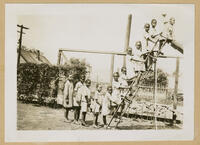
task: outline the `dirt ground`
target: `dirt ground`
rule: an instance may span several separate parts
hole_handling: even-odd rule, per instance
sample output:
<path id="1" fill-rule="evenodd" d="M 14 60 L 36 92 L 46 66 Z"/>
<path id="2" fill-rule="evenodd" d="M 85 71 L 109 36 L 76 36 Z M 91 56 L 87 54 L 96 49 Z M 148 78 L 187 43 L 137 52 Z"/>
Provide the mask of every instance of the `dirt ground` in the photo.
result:
<path id="1" fill-rule="evenodd" d="M 107 129 L 100 126 L 99 128 L 94 128 L 92 125 L 93 116 L 92 113 L 88 113 L 86 117 L 87 123 L 90 125 L 87 127 L 81 125 L 77 125 L 72 123 L 66 123 L 64 120 L 64 109 L 53 109 L 48 107 L 35 105 L 36 104 L 24 104 L 20 102 L 18 102 L 17 109 L 17 129 L 20 130 L 98 130 L 96 129 L 101 130 Z M 122 121 L 118 126 L 116 129 L 115 126 L 116 122 L 113 121 L 111 124 L 111 128 L 109 129 L 116 130 L 140 130 L 155 129 L 155 125 L 154 121 L 139 119 L 131 118 L 127 118 L 123 117 Z M 161 122 L 157 122 L 157 129 L 179 129 L 183 128 L 179 125 L 171 126 L 170 127 L 168 123 Z M 100 114 L 99 119 L 99 124 L 103 124 L 102 121 L 102 117 Z M 70 119 L 73 120 L 73 112 L 70 112 Z M 109 122 L 112 116 L 108 116 L 107 118 L 107 122 Z"/>

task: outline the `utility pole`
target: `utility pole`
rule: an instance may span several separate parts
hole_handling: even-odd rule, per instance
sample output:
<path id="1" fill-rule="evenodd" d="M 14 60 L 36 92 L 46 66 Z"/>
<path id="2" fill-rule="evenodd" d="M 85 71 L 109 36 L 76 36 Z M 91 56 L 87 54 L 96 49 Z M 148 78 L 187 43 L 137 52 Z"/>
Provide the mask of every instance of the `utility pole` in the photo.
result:
<path id="1" fill-rule="evenodd" d="M 16 31 L 20 33 L 19 43 L 18 41 L 19 45 L 18 52 L 18 55 L 17 66 L 19 66 L 20 62 L 21 51 L 22 45 L 22 34 L 26 34 L 23 32 L 23 29 L 28 29 L 30 28 L 25 27 L 22 25 L 18 25 L 16 26 L 20 28 L 20 31 Z"/>
<path id="2" fill-rule="evenodd" d="M 131 26 L 132 19 L 132 15 L 130 15 L 132 14 L 128 15 L 128 20 L 127 27 L 126 36 L 125 43 L 124 52 L 126 52 L 128 47 L 129 47 L 130 36 Z M 126 56 L 124 56 L 123 59 L 123 66 L 126 66 Z"/>

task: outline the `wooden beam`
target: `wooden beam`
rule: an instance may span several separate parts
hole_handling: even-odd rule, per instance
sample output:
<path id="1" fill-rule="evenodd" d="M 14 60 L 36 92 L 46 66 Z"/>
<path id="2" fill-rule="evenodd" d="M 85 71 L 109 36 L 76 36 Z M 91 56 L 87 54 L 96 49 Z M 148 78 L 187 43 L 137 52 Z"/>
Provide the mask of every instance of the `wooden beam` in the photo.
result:
<path id="1" fill-rule="evenodd" d="M 130 14 L 129 13 L 128 18 L 127 28 L 125 42 L 124 52 L 126 53 L 128 46 L 129 48 L 130 34 L 131 29 L 132 15 Z M 123 66 L 126 66 L 126 58 L 124 55 L 123 60 Z"/>
<path id="2" fill-rule="evenodd" d="M 110 84 L 112 84 L 113 77 L 114 65 L 114 56 L 116 55 L 112 54 L 111 60 L 111 64 L 110 77 Z"/>
<path id="3" fill-rule="evenodd" d="M 107 51 L 103 51 L 93 50 L 89 50 L 75 49 L 58 49 L 61 51 L 66 51 L 75 52 L 90 53 L 105 54 L 121 55 L 126 55 L 126 53 L 125 52 L 121 52 Z"/>
<path id="4" fill-rule="evenodd" d="M 59 49 L 58 54 L 57 65 L 59 66 L 60 65 L 61 57 L 61 51 Z"/>
<path id="5" fill-rule="evenodd" d="M 67 63 L 68 60 L 64 53 L 61 51 L 61 54 Z"/>
<path id="6" fill-rule="evenodd" d="M 110 54 L 113 55 L 111 54 L 118 55 L 126 55 L 126 52 L 121 52 L 109 51 L 105 51 L 91 50 L 76 49 L 74 49 L 62 48 L 58 50 L 63 51 L 75 52 L 86 53 L 90 53 L 105 54 Z M 170 56 L 161 55 L 157 57 L 161 58 L 182 58 L 184 57 L 171 56 Z"/>
<path id="7" fill-rule="evenodd" d="M 19 33 L 21 33 L 20 31 L 16 31 Z M 23 32 L 22 33 L 23 34 L 27 34 Z"/>
<path id="8" fill-rule="evenodd" d="M 153 93 L 154 103 L 155 112 L 154 112 L 155 126 L 156 131 L 157 129 L 157 115 L 156 117 L 157 113 L 156 115 L 157 109 L 157 63 L 155 60 L 154 65 L 154 89 Z"/>
<path id="9" fill-rule="evenodd" d="M 158 58 L 182 58 L 184 57 L 171 56 L 169 56 L 159 55 Z"/>
<path id="10" fill-rule="evenodd" d="M 179 67 L 180 61 L 178 57 L 176 60 L 176 66 L 175 79 L 174 93 L 173 100 L 173 109 L 176 110 L 177 106 L 177 100 L 178 86 L 179 72 Z"/>
<path id="11" fill-rule="evenodd" d="M 17 24 L 18 27 L 25 29 L 30 29 L 22 25 L 19 25 Z"/>

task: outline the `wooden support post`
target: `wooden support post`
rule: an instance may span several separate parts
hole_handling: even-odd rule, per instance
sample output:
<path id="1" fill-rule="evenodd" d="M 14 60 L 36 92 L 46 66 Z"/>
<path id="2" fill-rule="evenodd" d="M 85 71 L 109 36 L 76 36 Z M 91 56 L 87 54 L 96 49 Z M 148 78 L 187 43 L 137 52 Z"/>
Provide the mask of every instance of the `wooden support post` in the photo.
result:
<path id="1" fill-rule="evenodd" d="M 177 100 L 178 86 L 179 72 L 179 65 L 180 61 L 179 58 L 176 58 L 176 66 L 175 79 L 174 95 L 173 96 L 173 109 L 176 110 L 177 106 Z"/>
<path id="2" fill-rule="evenodd" d="M 23 29 L 30 29 L 26 27 L 25 27 L 22 25 L 17 25 L 17 27 L 20 27 L 20 31 L 18 31 L 20 34 L 19 43 L 18 41 L 19 44 L 18 53 L 17 66 L 19 66 L 20 62 L 21 51 L 22 45 L 22 34 L 26 34 L 23 32 Z"/>
<path id="3" fill-rule="evenodd" d="M 158 60 L 155 60 L 154 65 L 154 90 L 153 92 L 154 104 L 155 111 L 154 109 L 155 112 L 154 113 L 155 127 L 156 131 L 157 129 L 157 115 L 156 117 L 157 113 L 157 62 L 156 61 Z"/>
<path id="4" fill-rule="evenodd" d="M 61 51 L 61 55 L 62 55 L 66 63 L 68 60 L 64 53 L 62 52 L 64 51 Z"/>
<path id="5" fill-rule="evenodd" d="M 129 48 L 130 35 L 131 27 L 132 15 L 130 15 L 132 14 L 128 15 L 128 20 L 127 27 L 126 36 L 125 43 L 124 52 L 126 53 L 128 46 Z M 123 59 L 123 66 L 126 66 L 126 56 L 124 56 Z"/>
<path id="6" fill-rule="evenodd" d="M 116 55 L 112 54 L 111 57 L 111 64 L 110 77 L 110 84 L 112 84 L 113 77 L 114 65 L 114 56 Z"/>
<path id="7" fill-rule="evenodd" d="M 63 51 L 59 50 L 58 52 L 58 56 L 57 65 L 59 66 L 60 65 L 61 57 L 61 52 Z"/>
<path id="8" fill-rule="evenodd" d="M 97 72 L 97 85 L 99 82 L 99 74 Z"/>

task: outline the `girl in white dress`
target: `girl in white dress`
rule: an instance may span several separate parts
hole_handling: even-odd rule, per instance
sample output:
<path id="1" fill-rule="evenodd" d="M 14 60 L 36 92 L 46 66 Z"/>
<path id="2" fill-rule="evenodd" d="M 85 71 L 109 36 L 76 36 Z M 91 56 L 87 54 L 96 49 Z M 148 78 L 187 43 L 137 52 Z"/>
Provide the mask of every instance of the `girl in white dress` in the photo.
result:
<path id="1" fill-rule="evenodd" d="M 111 105 L 112 109 L 111 108 L 112 112 L 113 113 L 116 109 L 118 104 L 119 105 L 121 102 L 121 88 L 122 90 L 121 86 L 121 82 L 119 80 L 119 74 L 118 72 L 114 72 L 113 76 L 112 87 L 113 92 L 112 93 L 112 101 Z"/>
<path id="2" fill-rule="evenodd" d="M 63 101 L 64 99 L 63 104 L 63 105 L 66 110 L 65 112 L 65 116 L 66 120 L 64 121 L 68 122 L 71 122 L 68 117 L 69 111 L 73 109 L 74 109 L 73 106 L 73 96 L 74 88 L 72 80 L 73 82 L 73 75 L 69 75 L 68 79 L 65 84 L 64 89 Z"/>
<path id="3" fill-rule="evenodd" d="M 122 67 L 121 69 L 121 73 L 119 79 L 120 84 L 121 82 L 121 86 L 125 88 L 126 87 L 128 87 L 128 82 L 129 80 L 127 76 L 127 72 L 126 67 Z M 125 89 L 122 89 L 121 92 L 122 95 L 125 96 L 127 95 L 127 91 L 129 90 Z"/>
<path id="4" fill-rule="evenodd" d="M 108 126 L 107 125 L 107 122 L 106 117 L 110 112 L 110 104 L 112 96 L 112 86 L 108 86 L 107 88 L 107 92 L 106 93 L 104 97 L 103 95 L 102 102 L 102 112 L 104 127 Z"/>
<path id="5" fill-rule="evenodd" d="M 57 104 L 58 104 L 63 106 L 63 102 L 64 102 L 63 98 L 64 92 L 64 88 L 66 80 L 66 77 L 65 77 L 63 72 L 61 72 L 60 71 L 59 76 L 56 80 L 58 79 L 58 88 L 57 99 L 56 97 Z"/>
<path id="6" fill-rule="evenodd" d="M 86 114 L 88 110 L 88 107 L 90 103 L 91 95 L 90 87 L 91 83 L 91 80 L 88 79 L 84 82 L 86 83 L 79 89 L 77 96 L 78 94 L 78 98 L 80 98 L 81 105 L 82 119 L 82 124 L 83 126 L 87 126 L 86 121 L 85 123 L 86 118 Z"/>
<path id="7" fill-rule="evenodd" d="M 100 111 L 102 98 L 103 96 L 102 91 L 102 87 L 99 83 L 97 86 L 97 89 L 95 93 L 94 98 L 93 110 L 94 118 L 93 123 L 94 127 L 97 127 L 98 125 L 98 118 Z"/>
<path id="8" fill-rule="evenodd" d="M 74 105 L 74 123 L 76 124 L 80 124 L 79 121 L 81 107 L 80 104 L 80 99 L 78 95 L 78 92 L 80 88 L 84 85 L 85 79 L 85 75 L 81 75 L 80 80 L 80 81 L 76 83 L 74 90 L 74 99 L 73 97 Z"/>
<path id="9" fill-rule="evenodd" d="M 115 112 L 118 106 L 118 105 L 122 105 L 121 106 L 118 111 L 119 111 L 121 114 L 123 110 L 125 105 L 123 101 L 122 103 L 123 97 L 124 97 L 122 91 L 123 93 L 123 90 L 131 88 L 128 86 L 123 86 L 119 79 L 119 73 L 117 72 L 116 71 L 113 75 L 112 90 L 113 88 L 112 96 L 111 100 L 112 100 L 111 108 L 112 112 L 112 114 Z M 117 117 L 116 115 L 115 117 Z"/>

